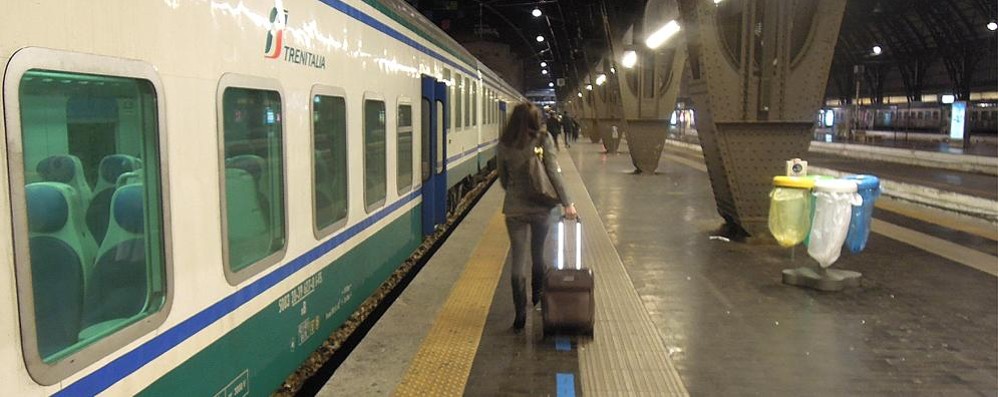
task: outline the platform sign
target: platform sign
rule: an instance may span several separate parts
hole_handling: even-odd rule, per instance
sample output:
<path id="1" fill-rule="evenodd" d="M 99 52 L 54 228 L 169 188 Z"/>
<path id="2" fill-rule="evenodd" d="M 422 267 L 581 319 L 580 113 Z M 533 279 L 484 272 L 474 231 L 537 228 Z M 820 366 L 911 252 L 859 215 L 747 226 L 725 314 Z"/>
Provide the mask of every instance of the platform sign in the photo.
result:
<path id="1" fill-rule="evenodd" d="M 957 101 L 952 103 L 950 134 L 951 140 L 957 140 L 961 141 L 964 140 L 965 134 L 965 124 L 967 101 Z"/>

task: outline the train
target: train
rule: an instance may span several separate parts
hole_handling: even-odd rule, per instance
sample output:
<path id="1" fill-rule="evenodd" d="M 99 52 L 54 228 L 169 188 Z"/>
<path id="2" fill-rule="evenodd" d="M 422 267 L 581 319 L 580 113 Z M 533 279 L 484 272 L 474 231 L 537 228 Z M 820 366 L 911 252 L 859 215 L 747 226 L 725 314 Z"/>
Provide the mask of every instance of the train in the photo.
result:
<path id="1" fill-rule="evenodd" d="M 885 105 L 864 105 L 858 108 L 858 128 L 879 131 L 907 131 L 912 132 L 948 134 L 951 119 L 952 105 L 941 103 L 915 102 L 909 104 Z M 966 130 L 972 135 L 995 138 L 998 134 L 998 101 L 969 101 L 966 110 Z M 850 105 L 824 108 L 819 113 L 816 121 L 819 125 L 830 127 L 834 124 L 849 123 L 854 109 Z"/>
<path id="2" fill-rule="evenodd" d="M 5 395 L 183 395 L 238 396 L 271 394 L 430 235 L 434 234 L 469 184 L 492 170 L 498 136 L 505 122 L 507 105 L 525 100 L 521 94 L 403 0 L 179 0 L 105 2 L 10 2 L 0 27 L 3 82 L 3 157 L 0 179 L 0 223 L 12 226 L 0 233 L 0 253 L 7 264 L 0 272 L 0 334 L 5 337 L 0 360 Z"/>

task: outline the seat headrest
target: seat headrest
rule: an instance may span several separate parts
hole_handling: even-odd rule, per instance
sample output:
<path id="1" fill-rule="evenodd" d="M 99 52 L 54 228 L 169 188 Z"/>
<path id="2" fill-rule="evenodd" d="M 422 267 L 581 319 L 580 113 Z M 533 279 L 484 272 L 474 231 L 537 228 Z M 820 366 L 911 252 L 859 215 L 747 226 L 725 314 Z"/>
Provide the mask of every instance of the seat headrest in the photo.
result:
<path id="1" fill-rule="evenodd" d="M 77 157 L 70 155 L 54 155 L 44 159 L 38 164 L 36 169 L 44 180 L 65 183 L 70 183 L 76 175 L 79 162 Z"/>
<path id="2" fill-rule="evenodd" d="M 29 226 L 29 232 L 40 233 L 54 233 L 62 229 L 69 220 L 69 210 L 68 199 L 62 191 L 52 184 L 43 182 L 26 185 L 25 192 Z"/>
<path id="3" fill-rule="evenodd" d="M 114 184 L 122 174 L 133 171 L 141 167 L 141 162 L 136 158 L 132 156 L 121 154 L 105 156 L 101 161 L 99 167 L 99 173 L 101 178 L 109 183 Z"/>
<path id="4" fill-rule="evenodd" d="M 140 234 L 144 233 L 143 192 L 143 186 L 138 184 L 123 186 L 117 190 L 113 197 L 112 207 L 115 220 L 121 228 L 131 233 Z"/>
<path id="5" fill-rule="evenodd" d="M 266 162 L 262 157 L 254 155 L 238 155 L 226 160 L 226 168 L 234 168 L 241 169 L 247 172 L 257 180 L 261 177 L 266 166 Z"/>

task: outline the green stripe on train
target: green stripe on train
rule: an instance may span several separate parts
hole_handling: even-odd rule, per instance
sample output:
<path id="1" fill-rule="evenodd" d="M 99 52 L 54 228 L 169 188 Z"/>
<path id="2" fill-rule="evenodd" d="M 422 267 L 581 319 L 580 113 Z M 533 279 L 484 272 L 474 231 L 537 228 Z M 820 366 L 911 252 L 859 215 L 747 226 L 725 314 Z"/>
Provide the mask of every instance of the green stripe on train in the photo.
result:
<path id="1" fill-rule="evenodd" d="M 194 396 L 268 396 L 320 346 L 330 334 L 343 324 L 364 300 L 374 292 L 421 243 L 420 204 L 397 219 L 320 271 L 289 290 L 262 310 L 139 393 L 145 396 L 179 395 Z"/>

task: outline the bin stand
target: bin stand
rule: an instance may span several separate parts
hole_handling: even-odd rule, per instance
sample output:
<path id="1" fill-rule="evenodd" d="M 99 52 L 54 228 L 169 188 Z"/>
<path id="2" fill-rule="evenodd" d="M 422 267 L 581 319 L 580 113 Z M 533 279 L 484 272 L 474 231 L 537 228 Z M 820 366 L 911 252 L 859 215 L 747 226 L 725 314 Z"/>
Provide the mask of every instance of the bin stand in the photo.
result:
<path id="1" fill-rule="evenodd" d="M 823 268 L 815 262 L 814 263 L 792 269 L 784 269 L 782 272 L 783 283 L 800 287 L 804 287 L 824 291 L 839 291 L 848 287 L 858 287 L 861 274 L 859 272 L 829 268 Z"/>

